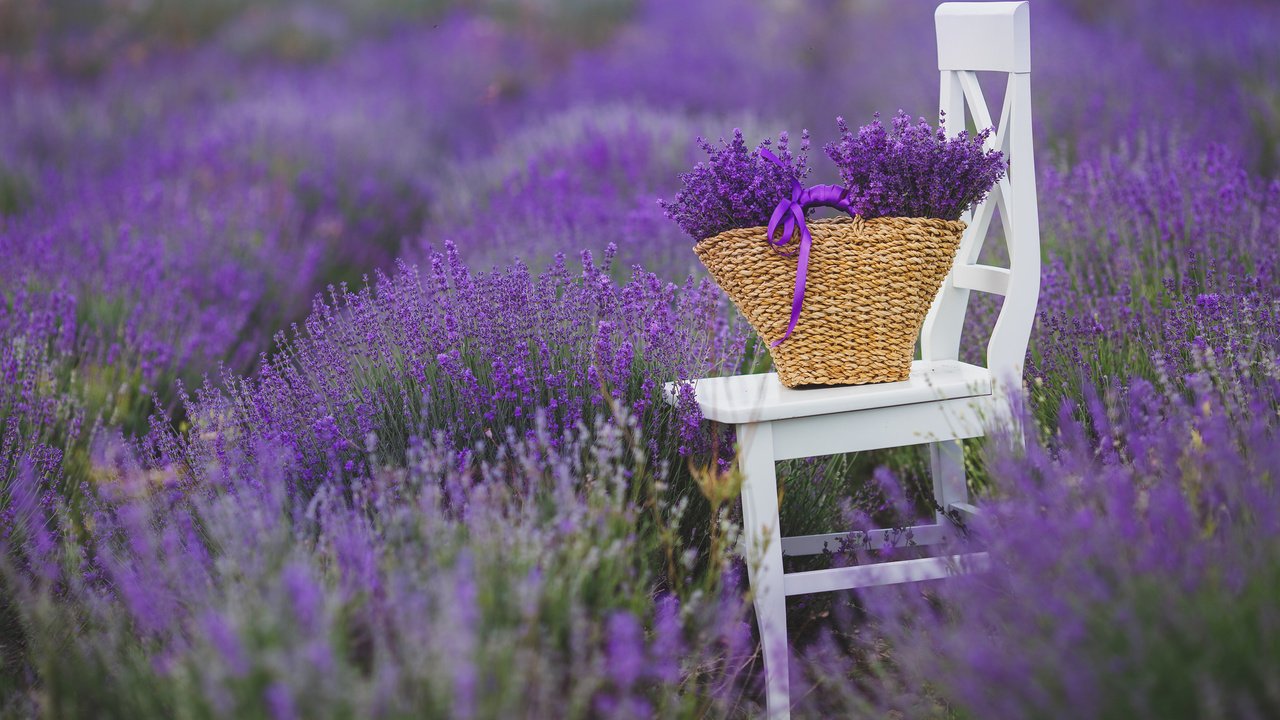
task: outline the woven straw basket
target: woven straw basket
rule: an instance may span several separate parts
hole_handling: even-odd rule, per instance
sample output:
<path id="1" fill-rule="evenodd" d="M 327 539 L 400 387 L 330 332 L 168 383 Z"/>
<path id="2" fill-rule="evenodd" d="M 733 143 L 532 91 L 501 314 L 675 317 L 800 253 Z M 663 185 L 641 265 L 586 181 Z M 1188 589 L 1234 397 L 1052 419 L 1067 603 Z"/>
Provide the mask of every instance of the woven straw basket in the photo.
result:
<path id="1" fill-rule="evenodd" d="M 856 217 L 809 221 L 813 239 L 803 307 L 792 336 L 770 351 L 780 380 L 787 388 L 808 385 L 848 385 L 907 380 L 922 322 L 954 258 L 965 226 L 964 222 L 925 218 L 884 217 L 867 220 Z M 693 250 L 759 334 L 770 345 L 783 336 L 789 323 L 798 259 L 778 254 L 767 241 L 765 227 L 733 229 L 700 241 Z"/>

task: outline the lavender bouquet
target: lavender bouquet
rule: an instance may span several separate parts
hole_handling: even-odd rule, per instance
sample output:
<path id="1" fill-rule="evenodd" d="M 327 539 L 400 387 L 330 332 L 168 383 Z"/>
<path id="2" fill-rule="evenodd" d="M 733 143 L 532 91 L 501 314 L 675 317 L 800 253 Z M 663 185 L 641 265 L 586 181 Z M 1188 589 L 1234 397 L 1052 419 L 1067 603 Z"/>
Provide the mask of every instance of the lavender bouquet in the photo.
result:
<path id="1" fill-rule="evenodd" d="M 972 136 L 966 130 L 949 139 L 942 124 L 934 130 L 922 117 L 916 124 L 901 109 L 893 119 L 891 128 L 886 129 L 877 112 L 872 123 L 862 126 L 855 135 L 842 117 L 836 119 L 842 138 L 825 146 L 826 153 L 839 169 L 853 213 L 867 219 L 881 217 L 918 217 L 958 220 L 963 212 L 984 198 L 990 189 L 1006 173 L 1007 163 L 1002 153 L 982 148 L 992 131 L 989 127 Z"/>
<path id="2" fill-rule="evenodd" d="M 790 150 L 788 133 L 782 131 L 777 139 L 776 163 L 761 154 L 772 144 L 767 138 L 753 151 L 748 150 L 741 129 L 735 129 L 731 143 L 722 140 L 719 148 L 700 137 L 697 144 L 708 154 L 708 160 L 699 163 L 689 172 L 680 174 L 684 187 L 671 201 L 659 200 L 665 214 L 697 241 L 731 229 L 761 226 L 768 222 L 780 199 L 789 195 L 793 186 L 808 175 L 807 153 L 809 146 L 808 131 L 802 132 L 799 153 L 794 155 Z"/>

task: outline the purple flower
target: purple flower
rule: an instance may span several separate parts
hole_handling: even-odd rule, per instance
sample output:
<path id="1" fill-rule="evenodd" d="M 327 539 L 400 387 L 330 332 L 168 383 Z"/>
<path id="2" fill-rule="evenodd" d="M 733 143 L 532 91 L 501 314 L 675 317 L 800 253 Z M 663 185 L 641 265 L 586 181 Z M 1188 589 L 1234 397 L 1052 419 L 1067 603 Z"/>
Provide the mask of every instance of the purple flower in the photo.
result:
<path id="1" fill-rule="evenodd" d="M 232 677 L 242 677 L 248 674 L 251 667 L 251 661 L 234 627 L 221 612 L 212 609 L 205 613 L 201 625 L 202 632 L 218 655 Z"/>
<path id="2" fill-rule="evenodd" d="M 618 612 L 610 617 L 607 627 L 607 647 L 606 658 L 608 674 L 620 691 L 627 691 L 640 679 L 647 664 L 642 626 L 630 612 Z"/>
<path id="3" fill-rule="evenodd" d="M 281 573 L 282 582 L 300 631 L 308 635 L 322 632 L 322 616 L 325 600 L 322 587 L 316 583 L 307 567 L 298 563 L 289 563 Z"/>
<path id="4" fill-rule="evenodd" d="M 285 685 L 279 682 L 275 682 L 268 686 L 264 693 L 264 700 L 272 720 L 294 720 L 299 717 L 290 689 Z"/>
<path id="5" fill-rule="evenodd" d="M 651 673 L 663 682 L 676 682 L 680 676 L 680 666 L 686 651 L 683 635 L 683 629 L 680 618 L 680 603 L 678 598 L 668 594 L 660 597 L 657 602 L 654 624 L 655 637 L 652 646 Z"/>

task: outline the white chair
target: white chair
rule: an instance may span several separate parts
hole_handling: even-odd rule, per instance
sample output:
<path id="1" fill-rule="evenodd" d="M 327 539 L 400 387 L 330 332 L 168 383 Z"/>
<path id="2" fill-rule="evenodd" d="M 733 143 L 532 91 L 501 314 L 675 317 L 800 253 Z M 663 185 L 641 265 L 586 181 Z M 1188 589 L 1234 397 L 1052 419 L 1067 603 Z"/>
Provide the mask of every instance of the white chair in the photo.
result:
<path id="1" fill-rule="evenodd" d="M 975 72 L 984 70 L 1008 74 L 1000 123 L 988 146 L 1003 151 L 1010 163 L 1008 175 L 971 214 L 953 266 L 924 321 L 921 337 L 922 359 L 914 362 L 908 381 L 849 387 L 794 390 L 783 387 L 774 373 L 697 380 L 694 390 L 705 418 L 737 427 L 739 466 L 745 476 L 742 488 L 745 548 L 751 557 L 749 574 L 762 641 L 770 718 L 790 717 L 785 600 L 787 596 L 941 578 L 981 566 L 985 554 L 938 556 L 785 574 L 782 557 L 818 554 L 838 543 L 848 532 L 781 538 L 775 462 L 782 460 L 928 443 L 935 499 L 940 509 L 934 523 L 911 528 L 916 545 L 937 545 L 955 532 L 945 511 L 975 512 L 969 502 L 960 440 L 983 435 L 986 429 L 1009 418 L 1008 391 L 1018 389 L 1039 292 L 1040 250 L 1030 94 L 1029 8 L 1027 2 L 947 2 L 938 7 L 935 16 L 941 84 L 940 104 L 950 135 L 965 128 L 966 110 L 978 128 L 994 126 Z M 970 291 L 994 293 L 1006 297 L 987 345 L 986 368 L 958 361 L 962 332 Z M 997 206 L 1008 248 L 1008 269 L 976 263 Z M 873 547 L 883 542 L 887 529 L 865 533 Z"/>

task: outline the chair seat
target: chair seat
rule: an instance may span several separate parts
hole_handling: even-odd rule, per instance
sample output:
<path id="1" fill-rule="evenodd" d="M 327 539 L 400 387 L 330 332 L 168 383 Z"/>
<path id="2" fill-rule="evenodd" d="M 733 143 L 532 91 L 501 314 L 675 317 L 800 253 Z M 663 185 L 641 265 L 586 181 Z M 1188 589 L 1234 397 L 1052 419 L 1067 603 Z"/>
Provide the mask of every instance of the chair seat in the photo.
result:
<path id="1" fill-rule="evenodd" d="M 913 361 L 909 379 L 905 381 L 852 386 L 791 389 L 782 385 L 775 373 L 769 373 L 700 379 L 694 382 L 696 397 L 705 418 L 727 424 L 738 424 L 770 421 L 989 395 L 992 391 L 991 373 L 988 369 L 956 361 Z M 673 396 L 676 388 L 669 384 L 667 390 L 668 396 Z"/>

